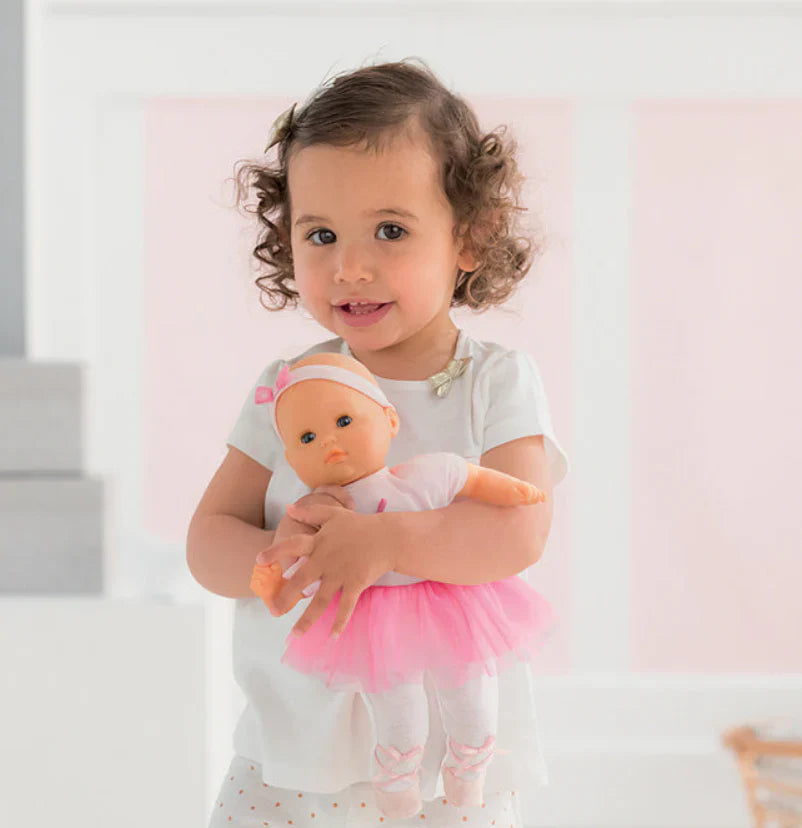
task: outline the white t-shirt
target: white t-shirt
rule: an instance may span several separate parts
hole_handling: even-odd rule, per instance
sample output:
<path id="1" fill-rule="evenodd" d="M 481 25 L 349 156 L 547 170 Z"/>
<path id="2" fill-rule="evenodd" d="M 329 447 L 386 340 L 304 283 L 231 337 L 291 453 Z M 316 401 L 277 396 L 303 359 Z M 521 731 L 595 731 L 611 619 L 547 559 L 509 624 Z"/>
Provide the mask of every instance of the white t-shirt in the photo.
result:
<path id="1" fill-rule="evenodd" d="M 259 597 L 236 599 L 233 648 L 234 674 L 248 701 L 234 732 L 234 752 L 261 763 L 264 782 L 278 787 L 330 793 L 370 779 L 374 735 L 368 709 L 359 693 L 330 691 L 318 679 L 297 672 L 280 663 L 288 633 L 308 605 L 305 600 L 279 619 L 270 615 Z M 401 426 L 385 460 L 389 468 L 420 454 L 451 452 L 478 464 L 483 454 L 496 446 L 526 436 L 543 434 L 554 486 L 562 480 L 568 471 L 568 461 L 553 432 L 547 400 L 536 363 L 529 355 L 493 343 L 475 341 L 460 329 L 454 358 L 472 357 L 464 374 L 455 380 L 447 396 L 437 397 L 428 381 L 376 380 L 398 412 Z M 540 747 L 532 693 L 531 667 L 519 664 L 499 675 L 498 752 L 488 767 L 485 792 L 535 787 L 546 783 L 546 770 Z M 274 384 L 280 368 L 305 356 L 323 352 L 351 353 L 346 342 L 338 337 L 319 344 L 290 359 L 273 361 L 265 368 L 250 391 L 227 442 L 272 471 L 265 501 L 265 529 L 275 529 L 288 505 L 310 491 L 284 459 L 284 448 L 272 427 L 268 406 L 254 403 L 255 387 Z M 421 797 L 430 799 L 443 794 L 440 768 L 447 745 L 432 685 L 425 683 L 429 698 L 430 726 L 421 769 Z"/>

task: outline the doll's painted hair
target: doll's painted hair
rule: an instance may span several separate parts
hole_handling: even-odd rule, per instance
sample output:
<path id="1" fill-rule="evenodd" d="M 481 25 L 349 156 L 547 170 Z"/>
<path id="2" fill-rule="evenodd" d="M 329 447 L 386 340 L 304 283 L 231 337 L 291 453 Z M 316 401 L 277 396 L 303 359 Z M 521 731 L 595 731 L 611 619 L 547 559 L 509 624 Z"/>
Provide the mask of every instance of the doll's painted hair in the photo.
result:
<path id="1" fill-rule="evenodd" d="M 248 213 L 256 213 L 261 230 L 252 254 L 260 263 L 256 285 L 261 289 L 260 302 L 270 311 L 298 305 L 298 294 L 293 285 L 294 275 L 290 237 L 290 210 L 287 170 L 292 153 L 311 145 L 364 146 L 366 150 L 379 151 L 415 119 L 430 140 L 430 149 L 440 165 L 442 187 L 454 213 L 456 237 L 460 228 L 467 228 L 466 242 L 480 264 L 473 272 L 458 271 L 451 307 L 466 306 L 479 311 L 504 302 L 531 268 L 534 253 L 541 246 L 519 232 L 518 214 L 527 210 L 519 204 L 524 179 L 516 160 L 517 145 L 503 125 L 486 134 L 481 131 L 474 111 L 463 99 L 446 89 L 421 58 L 409 59 L 367 66 L 332 78 L 319 87 L 303 105 L 296 107 L 270 152 L 277 152 L 277 161 L 238 161 L 234 168 L 238 202 Z M 251 208 L 245 205 L 252 188 L 258 200 Z"/>

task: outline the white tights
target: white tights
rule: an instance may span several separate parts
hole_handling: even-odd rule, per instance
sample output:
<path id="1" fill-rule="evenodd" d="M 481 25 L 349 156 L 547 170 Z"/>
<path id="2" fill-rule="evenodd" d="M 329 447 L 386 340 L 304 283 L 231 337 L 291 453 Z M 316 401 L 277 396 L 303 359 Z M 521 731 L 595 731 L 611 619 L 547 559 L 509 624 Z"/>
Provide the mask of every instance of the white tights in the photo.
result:
<path id="1" fill-rule="evenodd" d="M 484 744 L 489 736 L 496 736 L 498 719 L 498 681 L 496 676 L 481 675 L 456 688 L 435 687 L 436 694 L 445 730 L 449 741 L 478 748 Z M 377 741 L 380 746 L 391 747 L 404 754 L 426 743 L 429 719 L 427 695 L 423 683 L 400 685 L 384 693 L 364 694 L 373 712 Z M 394 766 L 393 771 L 401 774 L 412 772 L 420 763 L 420 755 Z M 387 784 L 386 789 L 390 791 L 403 789 L 411 784 L 404 780 Z M 456 767 L 459 761 L 449 749 L 445 762 L 446 766 Z M 462 775 L 466 779 L 475 778 L 478 773 L 467 771 Z M 478 759 L 488 755 L 486 750 Z"/>

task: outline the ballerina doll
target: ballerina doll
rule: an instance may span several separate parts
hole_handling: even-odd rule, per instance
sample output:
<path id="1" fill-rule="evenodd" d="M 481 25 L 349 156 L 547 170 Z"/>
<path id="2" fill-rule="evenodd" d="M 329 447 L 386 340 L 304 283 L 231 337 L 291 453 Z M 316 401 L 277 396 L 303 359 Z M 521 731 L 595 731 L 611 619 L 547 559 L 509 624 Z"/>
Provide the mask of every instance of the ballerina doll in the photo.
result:
<path id="1" fill-rule="evenodd" d="M 338 639 L 329 636 L 339 601 L 340 593 L 302 637 L 289 635 L 282 662 L 296 670 L 321 678 L 330 688 L 360 690 L 371 710 L 378 740 L 373 755 L 378 771 L 372 780 L 378 808 L 388 817 L 403 818 L 416 814 L 422 808 L 418 772 L 428 732 L 428 705 L 422 677 L 428 673 L 435 687 L 448 737 L 443 773 L 444 792 L 452 806 L 481 805 L 486 769 L 494 754 L 498 713 L 497 672 L 515 661 L 532 659 L 553 619 L 549 603 L 518 576 L 479 585 L 440 583 L 389 572 L 361 593 L 349 622 Z M 384 464 L 390 443 L 399 430 L 399 416 L 364 365 L 343 354 L 317 354 L 281 370 L 274 388 L 257 387 L 256 402 L 270 404 L 273 424 L 284 445 L 286 459 L 306 486 L 340 485 L 352 496 L 357 512 L 407 511 L 442 508 L 458 497 L 469 497 L 505 507 L 544 502 L 545 494 L 531 484 L 498 471 L 471 464 L 458 455 L 444 452 L 420 455 L 390 469 Z M 270 606 L 283 581 L 307 559 L 302 556 L 283 573 L 278 558 L 290 538 L 271 548 L 272 563 L 255 567 L 250 587 Z M 303 590 L 307 597 L 315 592 L 318 582 Z"/>

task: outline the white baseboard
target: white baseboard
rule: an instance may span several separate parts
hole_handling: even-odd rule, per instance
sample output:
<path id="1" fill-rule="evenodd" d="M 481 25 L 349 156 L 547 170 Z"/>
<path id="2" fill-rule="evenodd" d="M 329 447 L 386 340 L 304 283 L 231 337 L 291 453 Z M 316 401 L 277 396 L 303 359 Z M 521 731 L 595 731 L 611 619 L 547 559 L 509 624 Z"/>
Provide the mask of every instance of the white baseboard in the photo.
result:
<path id="1" fill-rule="evenodd" d="M 536 700 L 550 782 L 548 787 L 523 794 L 524 815 L 528 826 L 559 828 L 747 828 L 750 822 L 744 793 L 733 756 L 721 743 L 721 734 L 731 726 L 777 718 L 802 719 L 802 676 L 723 676 L 635 675 L 631 676 L 589 676 L 540 678 L 537 683 Z"/>

